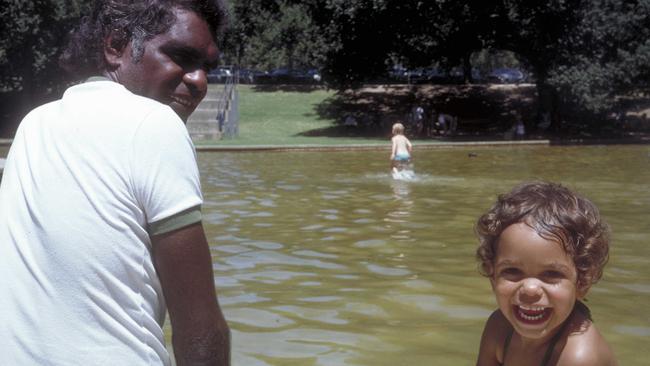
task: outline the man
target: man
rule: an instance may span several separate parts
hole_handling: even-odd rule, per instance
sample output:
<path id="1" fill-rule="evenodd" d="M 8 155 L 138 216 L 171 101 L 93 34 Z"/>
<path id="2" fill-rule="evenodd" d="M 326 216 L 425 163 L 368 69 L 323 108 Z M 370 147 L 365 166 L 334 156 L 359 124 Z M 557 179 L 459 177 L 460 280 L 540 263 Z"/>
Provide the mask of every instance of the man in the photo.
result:
<path id="1" fill-rule="evenodd" d="M 174 352 L 177 365 L 229 365 L 229 330 L 216 298 L 210 252 L 201 222 L 201 192 L 194 148 L 183 123 L 207 92 L 206 72 L 217 62 L 218 52 L 215 42 L 225 20 L 224 6 L 216 0 L 99 0 L 92 14 L 82 20 L 63 56 L 62 64 L 79 77 L 97 76 L 69 88 L 60 100 L 36 108 L 23 119 L 8 155 L 0 190 L 0 357 L 6 365 L 169 365 L 171 361 L 164 343 L 162 328 L 166 307 L 170 317 Z"/>

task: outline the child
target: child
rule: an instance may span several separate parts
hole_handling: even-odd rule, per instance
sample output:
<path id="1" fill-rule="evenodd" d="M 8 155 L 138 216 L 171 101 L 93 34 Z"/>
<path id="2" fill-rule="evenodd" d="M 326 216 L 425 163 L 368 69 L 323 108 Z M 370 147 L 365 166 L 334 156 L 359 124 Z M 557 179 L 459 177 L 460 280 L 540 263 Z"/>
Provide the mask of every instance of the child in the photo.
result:
<path id="1" fill-rule="evenodd" d="M 609 230 L 595 206 L 588 200 L 557 184 L 542 182 L 520 184 L 507 194 L 500 195 L 495 205 L 477 221 L 476 231 L 480 242 L 477 254 L 482 274 L 489 278 L 499 307 L 489 318 L 483 331 L 477 365 L 617 365 L 611 349 L 593 324 L 588 309 L 581 301 L 591 286 L 599 280 L 608 259 Z"/>
<path id="2" fill-rule="evenodd" d="M 392 141 L 391 164 L 393 173 L 399 170 L 402 170 L 403 166 L 411 161 L 411 157 L 412 147 L 411 143 L 408 138 L 403 135 L 404 131 L 404 126 L 400 123 L 395 123 L 392 127 L 392 135 L 393 133 Z"/>

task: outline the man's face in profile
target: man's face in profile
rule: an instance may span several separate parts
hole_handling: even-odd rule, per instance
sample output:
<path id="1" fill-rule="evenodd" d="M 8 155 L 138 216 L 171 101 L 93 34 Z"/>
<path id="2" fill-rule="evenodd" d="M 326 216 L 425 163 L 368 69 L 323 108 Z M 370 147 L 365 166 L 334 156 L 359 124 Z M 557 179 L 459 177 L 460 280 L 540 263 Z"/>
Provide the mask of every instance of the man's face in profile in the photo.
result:
<path id="1" fill-rule="evenodd" d="M 142 58 L 136 62 L 133 58 L 130 43 L 125 47 L 120 56 L 120 64 L 116 71 L 117 81 L 122 84 L 133 93 L 154 99 L 170 106 L 185 122 L 207 92 L 207 79 L 206 74 L 209 69 L 216 65 L 218 57 L 218 50 L 207 23 L 197 13 L 177 8 L 173 10 L 176 20 L 167 32 L 156 36 L 144 43 L 144 52 Z"/>

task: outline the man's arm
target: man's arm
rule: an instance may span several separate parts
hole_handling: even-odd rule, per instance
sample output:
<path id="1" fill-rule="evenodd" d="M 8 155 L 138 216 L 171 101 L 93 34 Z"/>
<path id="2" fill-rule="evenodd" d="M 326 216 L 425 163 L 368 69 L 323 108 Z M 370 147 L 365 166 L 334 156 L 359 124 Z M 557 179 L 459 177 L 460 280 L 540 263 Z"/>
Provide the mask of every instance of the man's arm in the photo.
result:
<path id="1" fill-rule="evenodd" d="M 226 366 L 230 365 L 230 332 L 217 300 L 210 251 L 201 222 L 169 232 L 151 236 L 153 258 L 163 291 L 172 327 L 172 340 L 177 366 L 196 365 L 213 365 Z"/>

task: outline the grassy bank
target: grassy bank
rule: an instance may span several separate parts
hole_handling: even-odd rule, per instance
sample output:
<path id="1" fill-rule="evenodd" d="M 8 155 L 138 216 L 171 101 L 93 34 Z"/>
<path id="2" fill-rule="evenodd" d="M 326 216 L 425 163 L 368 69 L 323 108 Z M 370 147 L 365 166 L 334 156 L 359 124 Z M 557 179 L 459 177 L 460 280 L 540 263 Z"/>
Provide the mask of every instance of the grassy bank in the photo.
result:
<path id="1" fill-rule="evenodd" d="M 457 133 L 452 139 L 448 136 L 417 136 L 407 132 L 407 136 L 417 144 L 437 144 L 443 141 L 462 140 L 503 139 L 503 134 L 483 128 L 509 122 L 502 118 L 514 108 L 526 112 L 534 101 L 534 87 L 530 85 L 495 87 L 484 85 L 427 86 L 423 85 L 370 85 L 358 90 L 351 90 L 338 94 L 334 91 L 318 87 L 303 86 L 239 85 L 240 105 L 240 124 L 239 137 L 206 144 L 221 146 L 242 146 L 277 145 L 283 146 L 312 145 L 334 146 L 339 145 L 379 145 L 388 143 L 390 136 L 390 127 L 393 123 L 404 120 L 415 105 L 423 106 L 429 112 L 435 110 L 458 116 L 461 120 Z M 352 115 L 360 122 L 358 126 L 344 126 L 340 123 L 346 115 Z M 207 143 L 198 142 L 197 146 Z"/>
<path id="2" fill-rule="evenodd" d="M 386 143 L 386 139 L 377 137 L 338 136 L 308 136 L 315 131 L 321 131 L 337 127 L 335 117 L 324 117 L 320 110 L 336 94 L 332 91 L 321 89 L 289 90 L 261 90 L 253 86 L 245 85 L 239 85 L 240 106 L 240 122 L 239 137 L 232 139 L 224 139 L 214 144 L 227 146 L 246 145 L 301 145 L 306 144 L 327 145 L 371 144 Z"/>

